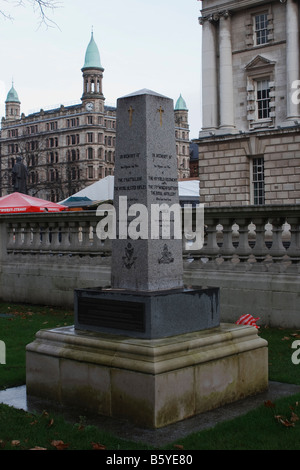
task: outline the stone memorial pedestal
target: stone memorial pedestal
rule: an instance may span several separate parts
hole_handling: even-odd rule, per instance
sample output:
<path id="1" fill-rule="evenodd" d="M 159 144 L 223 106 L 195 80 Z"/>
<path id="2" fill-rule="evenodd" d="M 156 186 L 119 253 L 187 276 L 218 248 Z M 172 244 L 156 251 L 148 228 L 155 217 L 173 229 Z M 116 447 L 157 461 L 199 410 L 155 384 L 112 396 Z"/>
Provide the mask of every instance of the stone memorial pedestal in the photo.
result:
<path id="1" fill-rule="evenodd" d="M 80 412 L 89 412 L 117 418 L 124 418 L 138 425 L 148 428 L 159 428 L 256 393 L 264 391 L 268 387 L 267 342 L 258 337 L 256 327 L 221 324 L 218 328 L 153 340 L 149 340 L 77 330 L 73 326 L 41 331 L 37 334 L 36 340 L 27 347 L 27 394 L 75 408 Z"/>
<path id="2" fill-rule="evenodd" d="M 80 289 L 75 291 L 75 329 L 130 336 L 136 338 L 157 339 L 212 328 L 218 326 L 220 322 L 219 313 L 219 288 L 209 288 L 199 289 L 184 289 L 167 291 L 145 292 L 110 289 Z"/>
<path id="3" fill-rule="evenodd" d="M 219 289 L 211 288 L 184 289 L 183 276 L 182 240 L 178 233 L 182 234 L 181 220 L 177 220 L 179 206 L 175 141 L 174 111 L 172 100 L 148 90 L 141 91 L 118 100 L 117 117 L 117 137 L 115 169 L 114 208 L 116 212 L 116 238 L 112 242 L 112 289 L 77 289 L 74 294 L 75 326 L 38 332 L 35 341 L 27 346 L 27 394 L 36 396 L 103 415 L 126 418 L 142 426 L 157 428 L 181 420 L 266 389 L 268 383 L 267 342 L 259 338 L 256 327 L 220 324 Z M 162 206 L 162 211 L 152 210 Z M 165 224 L 166 214 L 169 218 Z"/>

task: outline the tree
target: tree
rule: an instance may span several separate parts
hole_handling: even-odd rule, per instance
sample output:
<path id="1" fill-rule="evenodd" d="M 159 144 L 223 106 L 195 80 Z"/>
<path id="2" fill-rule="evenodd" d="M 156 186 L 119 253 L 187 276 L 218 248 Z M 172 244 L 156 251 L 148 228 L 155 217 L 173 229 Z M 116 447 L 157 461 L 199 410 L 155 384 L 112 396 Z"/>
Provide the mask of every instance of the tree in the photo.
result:
<path id="1" fill-rule="evenodd" d="M 59 7 L 61 4 L 61 2 L 57 0 L 0 0 L 0 14 L 4 17 L 12 20 L 13 18 L 9 11 L 9 7 L 17 7 L 15 6 L 25 7 L 28 5 L 32 6 L 35 13 L 37 13 L 41 24 L 44 24 L 48 26 L 55 24 L 53 20 L 52 21 L 48 15 L 49 11 Z"/>

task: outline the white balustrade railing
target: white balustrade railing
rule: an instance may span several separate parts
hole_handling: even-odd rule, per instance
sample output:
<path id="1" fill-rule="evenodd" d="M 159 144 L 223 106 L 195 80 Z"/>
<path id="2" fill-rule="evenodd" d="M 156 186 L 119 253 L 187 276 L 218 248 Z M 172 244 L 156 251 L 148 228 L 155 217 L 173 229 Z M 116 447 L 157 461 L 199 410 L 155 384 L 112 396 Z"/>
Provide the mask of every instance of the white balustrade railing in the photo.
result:
<path id="1" fill-rule="evenodd" d="M 280 263 L 286 266 L 295 266 L 297 272 L 299 271 L 300 255 L 300 205 L 295 205 L 269 206 L 249 206 L 241 207 L 219 208 L 209 207 L 205 208 L 205 240 L 203 248 L 197 251 L 190 251 L 186 250 L 184 256 L 187 261 L 196 261 L 196 265 L 205 268 L 215 268 L 219 266 L 230 268 L 243 264 L 245 269 L 253 267 L 254 263 L 267 267 Z"/>
<path id="2" fill-rule="evenodd" d="M 204 268 L 211 266 L 235 266 L 239 263 L 247 265 L 255 263 L 265 265 L 284 263 L 297 266 L 300 264 L 300 205 L 278 205 L 257 207 L 252 206 L 223 208 L 205 207 L 204 217 L 205 229 L 205 241 L 202 249 L 190 250 L 183 236 L 184 259 Z M 31 255 L 74 255 L 82 257 L 87 256 L 111 256 L 111 239 L 100 240 L 96 231 L 100 218 L 94 211 L 58 213 L 0 215 L 0 262 L 6 257 L 14 254 Z"/>
<path id="3" fill-rule="evenodd" d="M 6 237 L 6 254 L 28 254 L 75 255 L 84 256 L 88 255 L 99 256 L 109 256 L 111 252 L 111 241 L 108 239 L 104 240 L 100 240 L 96 233 L 97 225 L 100 219 L 95 212 L 89 211 L 83 212 L 74 212 L 54 214 L 31 214 L 4 216 L 0 216 L 0 225 L 2 229 L 1 233 Z M 5 229 L 3 231 L 3 225 L 5 225 Z"/>

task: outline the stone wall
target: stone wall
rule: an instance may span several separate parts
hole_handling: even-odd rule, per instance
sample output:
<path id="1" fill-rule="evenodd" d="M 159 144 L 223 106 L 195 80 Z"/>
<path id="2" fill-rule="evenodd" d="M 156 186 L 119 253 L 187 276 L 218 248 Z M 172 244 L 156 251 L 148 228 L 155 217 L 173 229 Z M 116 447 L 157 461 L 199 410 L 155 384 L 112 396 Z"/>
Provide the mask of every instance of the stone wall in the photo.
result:
<path id="1" fill-rule="evenodd" d="M 231 205 L 246 205 L 253 204 L 252 169 L 252 158 L 264 156 L 265 204 L 300 204 L 300 134 L 298 128 L 286 128 L 279 130 L 258 132 L 254 135 L 224 136 L 215 136 L 210 139 L 199 140 L 199 173 L 201 202 L 210 205 L 226 206 Z"/>
<path id="2" fill-rule="evenodd" d="M 235 322 L 242 314 L 248 313 L 261 319 L 259 324 L 296 328 L 300 328 L 300 239 L 299 235 L 300 225 L 299 206 L 289 206 L 205 208 L 206 235 L 203 249 L 196 251 L 184 251 L 184 284 L 190 286 L 205 286 L 220 287 L 221 321 Z M 110 258 L 110 243 L 100 240 L 95 236 L 98 219 L 93 212 L 77 213 L 1 216 L 0 221 L 0 299 L 9 302 L 24 302 L 34 304 L 73 307 L 73 294 L 75 288 L 109 286 L 111 277 Z"/>

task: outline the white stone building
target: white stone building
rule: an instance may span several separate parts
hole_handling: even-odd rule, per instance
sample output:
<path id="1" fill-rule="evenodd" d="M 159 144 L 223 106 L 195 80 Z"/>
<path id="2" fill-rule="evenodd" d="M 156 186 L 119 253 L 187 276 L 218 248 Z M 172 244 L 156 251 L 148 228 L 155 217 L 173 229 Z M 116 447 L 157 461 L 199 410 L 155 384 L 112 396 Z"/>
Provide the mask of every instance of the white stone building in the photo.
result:
<path id="1" fill-rule="evenodd" d="M 199 172 L 202 202 L 212 205 L 257 205 L 281 203 L 300 203 L 300 111 L 299 107 L 300 87 L 299 61 L 300 57 L 299 2 L 294 0 L 203 0 L 200 21 L 203 32 L 203 44 L 202 48 L 203 124 L 197 142 L 199 149 Z"/>

